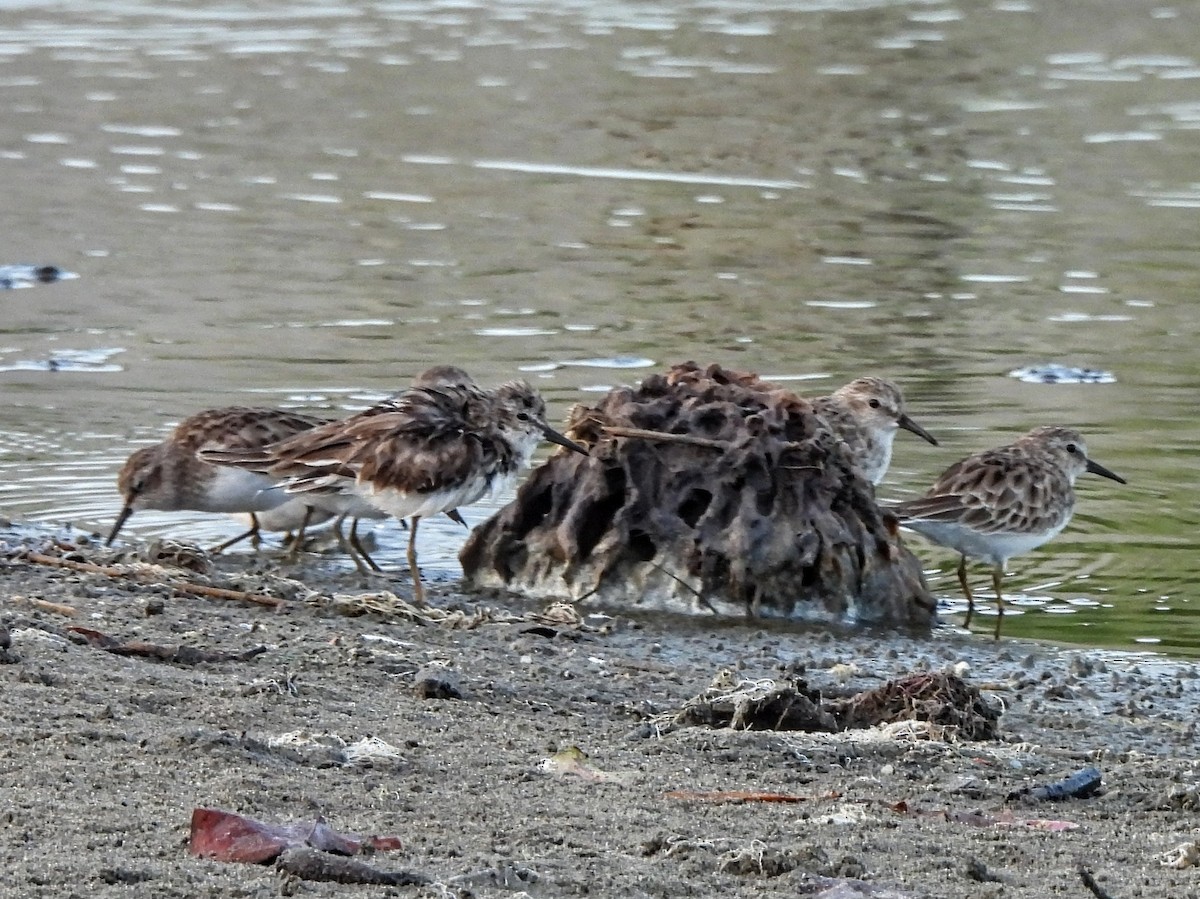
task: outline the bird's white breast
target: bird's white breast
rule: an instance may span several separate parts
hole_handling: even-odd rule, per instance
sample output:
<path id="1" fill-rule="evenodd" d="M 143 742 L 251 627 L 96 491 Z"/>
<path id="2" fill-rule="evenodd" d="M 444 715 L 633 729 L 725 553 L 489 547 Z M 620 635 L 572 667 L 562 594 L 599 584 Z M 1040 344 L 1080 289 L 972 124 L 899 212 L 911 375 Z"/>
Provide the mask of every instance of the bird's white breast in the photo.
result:
<path id="1" fill-rule="evenodd" d="M 314 509 L 310 515 L 308 503 L 303 499 L 293 499 L 269 510 L 258 512 L 256 517 L 261 530 L 282 532 L 297 530 L 301 525 L 314 526 L 329 520 L 335 514 L 331 511 L 322 509 Z M 247 527 L 251 526 L 249 513 L 230 513 Z"/>
<path id="2" fill-rule="evenodd" d="M 409 493 L 385 487 L 362 495 L 365 500 L 379 509 L 397 518 L 426 517 L 473 503 L 484 495 L 498 478 L 488 478 L 482 475 L 478 475 L 451 488 L 427 493 Z"/>
<path id="3" fill-rule="evenodd" d="M 1066 520 L 1050 530 L 1034 532 L 1004 532 L 985 534 L 956 522 L 945 522 L 919 519 L 903 522 L 902 526 L 921 534 L 936 543 L 954 549 L 967 556 L 1000 565 L 1005 564 L 1008 559 L 1030 551 L 1049 541 L 1063 530 L 1067 524 Z"/>
<path id="4" fill-rule="evenodd" d="M 294 498 L 283 490 L 277 488 L 274 481 L 267 476 L 227 466 L 216 466 L 212 480 L 205 486 L 202 511 L 219 512 L 254 512 L 272 509 Z"/>
<path id="5" fill-rule="evenodd" d="M 869 481 L 874 485 L 878 485 L 883 479 L 890 465 L 894 440 L 897 432 L 896 428 L 877 431 L 869 435 L 865 445 L 862 449 L 863 457 L 858 461 Z"/>

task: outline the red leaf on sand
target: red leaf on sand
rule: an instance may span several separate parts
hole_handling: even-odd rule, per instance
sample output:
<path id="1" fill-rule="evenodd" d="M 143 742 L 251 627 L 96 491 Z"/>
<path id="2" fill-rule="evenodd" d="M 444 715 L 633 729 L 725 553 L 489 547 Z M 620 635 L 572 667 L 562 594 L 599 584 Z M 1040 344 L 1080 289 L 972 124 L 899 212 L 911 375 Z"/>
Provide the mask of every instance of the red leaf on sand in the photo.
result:
<path id="1" fill-rule="evenodd" d="M 189 850 L 193 855 L 227 861 L 238 861 L 256 863 L 266 863 L 279 855 L 288 845 L 288 841 L 278 829 L 246 817 L 213 809 L 198 808 L 193 810 Z"/>
<path id="2" fill-rule="evenodd" d="M 365 845 L 381 850 L 402 848 L 398 837 L 361 837 L 351 834 L 341 834 L 330 828 L 320 817 L 314 821 L 284 825 L 270 824 L 237 814 L 209 808 L 195 808 L 192 815 L 189 851 L 195 856 L 225 861 L 257 863 L 269 863 L 288 848 L 306 846 L 341 855 L 356 855 Z"/>

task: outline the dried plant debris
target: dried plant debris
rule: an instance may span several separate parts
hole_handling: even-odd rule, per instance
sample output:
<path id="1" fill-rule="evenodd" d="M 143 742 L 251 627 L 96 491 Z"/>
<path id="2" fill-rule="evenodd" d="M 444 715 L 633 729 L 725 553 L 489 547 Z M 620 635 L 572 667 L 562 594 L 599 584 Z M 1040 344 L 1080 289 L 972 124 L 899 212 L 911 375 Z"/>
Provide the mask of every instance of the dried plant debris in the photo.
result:
<path id="1" fill-rule="evenodd" d="M 896 721 L 917 720 L 956 728 L 958 736 L 968 740 L 991 740 L 998 736 L 999 709 L 984 700 L 979 690 L 956 675 L 946 672 L 925 672 L 890 681 L 881 686 L 835 703 L 833 709 L 842 729 L 869 727 Z"/>
<path id="2" fill-rule="evenodd" d="M 181 665 L 193 665 L 203 663 L 215 663 L 235 661 L 247 661 L 268 651 L 266 647 L 261 645 L 239 652 L 208 650 L 181 644 L 163 645 L 141 641 L 124 642 L 94 629 L 73 626 L 66 629 L 72 639 L 116 655 L 139 657 Z"/>
<path id="3" fill-rule="evenodd" d="M 778 615 L 928 627 L 936 609 L 915 557 L 901 544 L 896 526 L 876 505 L 872 487 L 855 467 L 849 453 L 807 401 L 752 374 L 683 363 L 634 387 L 615 388 L 597 406 L 574 409 L 568 434 L 589 448 L 589 456 L 559 453 L 532 474 L 511 503 L 474 531 L 460 555 L 467 582 L 479 588 L 501 588 L 533 597 L 564 598 L 608 605 L 693 612 Z"/>
<path id="4" fill-rule="evenodd" d="M 321 765 L 325 764 L 352 767 L 391 767 L 405 765 L 405 759 L 397 747 L 377 737 L 369 736 L 349 743 L 337 734 L 328 733 L 314 734 L 303 731 L 292 731 L 269 738 L 265 745 L 271 749 L 285 749 L 307 763 Z"/>
<path id="5" fill-rule="evenodd" d="M 485 607 L 478 607 L 472 613 L 459 609 L 445 609 L 428 606 L 418 606 L 388 590 L 370 593 L 346 594 L 338 593 L 327 599 L 323 597 L 313 597 L 314 601 L 321 604 L 328 602 L 336 613 L 350 617 L 372 614 L 386 619 L 401 620 L 420 625 L 437 625 L 453 628 L 473 628 L 485 623 L 495 621 L 498 615 Z"/>
<path id="6" fill-rule="evenodd" d="M 708 791 L 686 790 L 672 790 L 663 794 L 666 799 L 722 804 L 755 802 L 772 803 L 799 803 L 815 801 L 815 799 L 826 799 L 837 798 L 835 793 L 819 797 L 769 791 L 747 790 L 722 790 Z"/>
<path id="7" fill-rule="evenodd" d="M 708 689 L 688 702 L 672 721 L 673 726 L 704 726 L 717 728 L 726 727 L 736 730 L 790 730 L 831 732 L 839 729 L 835 717 L 822 708 L 820 693 L 809 689 L 803 680 L 777 681 L 771 679 L 739 680 L 730 670 L 721 670 Z"/>
<path id="8" fill-rule="evenodd" d="M 1000 710 L 985 701 L 977 688 L 969 685 L 952 673 L 938 672 L 913 674 L 844 699 L 826 700 L 803 680 L 741 679 L 727 669 L 718 673 L 710 687 L 686 703 L 679 712 L 658 717 L 643 733 L 660 735 L 680 727 L 700 726 L 741 730 L 803 731 L 829 733 L 862 728 L 902 728 L 892 732 L 899 738 L 907 734 L 910 722 L 928 722 L 942 739 L 990 740 L 997 738 Z"/>
<path id="9" fill-rule="evenodd" d="M 535 610 L 519 613 L 485 606 L 442 608 L 430 606 L 418 607 L 407 600 L 388 591 L 354 594 L 337 593 L 330 597 L 313 594 L 309 601 L 330 607 L 335 613 L 349 617 L 373 615 L 385 620 L 400 620 L 420 625 L 440 626 L 452 629 L 472 629 L 485 625 L 534 625 L 522 631 L 549 637 L 561 635 L 606 633 L 611 627 L 611 619 L 601 615 L 599 623 L 591 623 L 569 603 L 555 602 L 540 611 Z"/>
<path id="10" fill-rule="evenodd" d="M 789 853 L 769 846 L 760 840 L 752 840 L 747 844 L 728 850 L 718 859 L 717 870 L 723 873 L 741 876 L 776 877 L 794 870 L 797 866 L 797 860 Z"/>
<path id="11" fill-rule="evenodd" d="M 107 564 L 90 560 L 80 551 L 48 551 L 42 550 L 23 549 L 11 556 L 14 562 L 31 564 L 113 579 L 125 579 L 145 585 L 159 586 L 171 591 L 214 599 L 239 601 L 272 607 L 281 606 L 283 599 L 263 591 L 269 588 L 268 579 L 260 579 L 252 591 L 213 585 L 214 576 L 199 573 L 194 570 L 141 562 Z M 181 578 L 180 571 L 185 571 L 189 576 Z M 284 583 L 295 584 L 282 578 Z"/>
<path id="12" fill-rule="evenodd" d="M 1200 842 L 1194 841 L 1187 841 L 1158 856 L 1161 866 L 1179 869 L 1189 868 L 1200 864 Z"/>
<path id="13" fill-rule="evenodd" d="M 576 779 L 590 783 L 625 783 L 623 776 L 601 770 L 592 763 L 586 753 L 576 746 L 569 746 L 540 761 L 539 768 L 542 772 L 556 776 Z"/>

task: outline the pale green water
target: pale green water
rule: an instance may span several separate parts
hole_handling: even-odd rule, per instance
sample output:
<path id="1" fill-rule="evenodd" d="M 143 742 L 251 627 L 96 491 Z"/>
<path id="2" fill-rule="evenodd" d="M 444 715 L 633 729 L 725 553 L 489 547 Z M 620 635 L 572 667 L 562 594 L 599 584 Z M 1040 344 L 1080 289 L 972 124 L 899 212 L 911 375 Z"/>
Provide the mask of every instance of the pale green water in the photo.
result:
<path id="1" fill-rule="evenodd" d="M 458 362 L 486 383 L 523 371 L 540 385 L 559 415 L 608 386 L 689 357 L 791 378 L 815 394 L 868 371 L 895 377 L 907 390 L 913 415 L 943 440 L 939 450 L 902 436 L 883 497 L 914 493 L 959 456 L 1050 421 L 1080 426 L 1095 457 L 1130 480 L 1129 487 L 1087 478 L 1073 526 L 1050 546 L 1015 561 L 1008 586 L 1032 601 L 1005 632 L 1135 648 L 1146 638 L 1173 652 L 1200 654 L 1200 628 L 1194 612 L 1198 338 L 1194 301 L 1200 199 L 1200 12 L 1185 4 L 1112 2 L 845 3 L 329 3 L 4 5 L 0 10 L 0 168 L 5 262 L 54 263 L 80 273 L 79 280 L 1 294 L 0 511 L 105 528 L 119 505 L 111 479 L 133 442 L 159 438 L 169 422 L 207 406 L 254 402 L 336 410 L 366 404 L 433 362 Z M 1112 371 L 1116 384 L 1036 386 L 1006 377 L 1011 368 L 1049 360 Z M 131 521 L 133 531 L 213 538 L 234 526 L 202 516 L 142 514 Z M 421 560 L 453 572 L 462 531 L 430 522 Z M 919 544 L 939 596 L 958 597 L 950 555 Z M 96 351 L 102 363 L 81 371 L 41 371 L 41 362 L 69 351 Z"/>

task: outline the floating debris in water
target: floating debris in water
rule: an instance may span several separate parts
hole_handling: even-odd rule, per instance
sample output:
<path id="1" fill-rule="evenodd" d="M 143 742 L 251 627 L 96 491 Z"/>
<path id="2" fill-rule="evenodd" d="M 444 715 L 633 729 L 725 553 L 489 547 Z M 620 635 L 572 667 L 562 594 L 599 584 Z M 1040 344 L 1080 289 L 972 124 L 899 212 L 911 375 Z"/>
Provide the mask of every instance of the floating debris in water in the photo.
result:
<path id="1" fill-rule="evenodd" d="M 585 367 L 609 369 L 631 369 L 652 367 L 656 364 L 654 360 L 648 358 L 629 356 L 612 356 L 561 360 L 558 364 L 568 367 Z"/>
<path id="2" fill-rule="evenodd" d="M 1025 382 L 1049 384 L 1101 384 L 1116 383 L 1116 378 L 1113 373 L 1103 370 L 1062 365 L 1057 363 L 1045 363 L 1047 364 L 1031 365 L 1010 371 L 1009 376 Z"/>
<path id="3" fill-rule="evenodd" d="M 552 362 L 540 363 L 532 363 L 519 367 L 522 372 L 547 372 L 566 367 L 597 368 L 602 369 L 634 369 L 651 367 L 656 364 L 655 360 L 643 357 L 629 356 L 615 356 L 611 357 L 597 357 L 573 359 L 565 359 Z"/>
<path id="4" fill-rule="evenodd" d="M 117 372 L 123 370 L 123 366 L 109 361 L 114 356 L 125 351 L 125 348 L 102 348 L 89 350 L 60 350 L 48 358 L 32 360 L 19 360 L 11 362 L 0 362 L 0 372 L 15 371 Z"/>
<path id="5" fill-rule="evenodd" d="M 76 274 L 52 265 L 44 265 L 12 264 L 10 265 L 0 265 L 0 289 L 11 289 L 31 287 L 39 283 L 51 283 L 61 280 L 74 279 L 80 277 Z"/>

